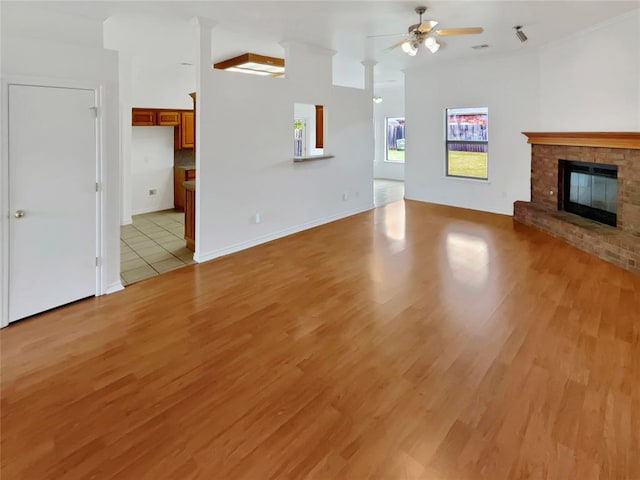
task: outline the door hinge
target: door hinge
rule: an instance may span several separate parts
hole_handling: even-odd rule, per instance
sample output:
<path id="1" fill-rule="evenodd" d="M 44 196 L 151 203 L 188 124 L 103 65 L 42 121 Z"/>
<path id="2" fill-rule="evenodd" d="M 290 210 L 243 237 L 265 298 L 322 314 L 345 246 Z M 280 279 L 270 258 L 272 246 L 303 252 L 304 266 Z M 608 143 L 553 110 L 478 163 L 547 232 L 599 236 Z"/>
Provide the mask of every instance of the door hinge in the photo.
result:
<path id="1" fill-rule="evenodd" d="M 93 106 L 88 108 L 93 111 L 95 117 L 98 117 L 99 113 L 99 107 L 97 106 Z"/>
<path id="2" fill-rule="evenodd" d="M 96 182 L 95 186 L 95 190 L 96 192 L 100 192 L 100 183 L 98 182 Z"/>
<path id="3" fill-rule="evenodd" d="M 96 257 L 95 263 L 96 267 L 100 266 L 100 257 Z"/>

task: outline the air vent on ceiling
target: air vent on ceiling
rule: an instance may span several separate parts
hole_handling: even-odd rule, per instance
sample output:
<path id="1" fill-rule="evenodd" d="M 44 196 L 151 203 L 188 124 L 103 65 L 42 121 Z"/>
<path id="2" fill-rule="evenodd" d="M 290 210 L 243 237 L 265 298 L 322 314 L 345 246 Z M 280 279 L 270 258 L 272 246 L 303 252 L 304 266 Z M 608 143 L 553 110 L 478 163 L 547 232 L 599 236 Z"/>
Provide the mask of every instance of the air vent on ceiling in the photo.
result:
<path id="1" fill-rule="evenodd" d="M 480 50 L 489 48 L 489 45 L 487 44 L 479 44 L 481 45 L 477 45 L 470 47 L 475 50 Z"/>

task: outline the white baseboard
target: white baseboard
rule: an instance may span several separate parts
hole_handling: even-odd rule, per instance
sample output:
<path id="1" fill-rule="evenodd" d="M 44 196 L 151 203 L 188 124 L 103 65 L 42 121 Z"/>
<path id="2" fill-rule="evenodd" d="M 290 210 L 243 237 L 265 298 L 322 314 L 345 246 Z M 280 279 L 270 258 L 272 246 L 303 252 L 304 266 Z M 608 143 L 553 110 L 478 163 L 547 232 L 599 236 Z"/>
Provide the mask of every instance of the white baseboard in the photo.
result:
<path id="1" fill-rule="evenodd" d="M 374 209 L 375 207 L 372 205 L 364 208 L 352 210 L 329 216 L 292 227 L 236 244 L 209 252 L 194 255 L 194 261 L 200 263 L 215 259 L 216 258 L 234 253 L 274 240 L 325 224 Z"/>
<path id="2" fill-rule="evenodd" d="M 122 285 L 121 281 L 117 281 L 119 282 L 115 282 L 108 286 L 105 292 L 106 295 L 110 294 L 115 293 L 119 291 L 124 290 L 124 286 Z"/>
<path id="3" fill-rule="evenodd" d="M 408 196 L 405 191 L 404 199 L 408 200 L 417 201 L 425 203 L 430 203 L 440 205 L 453 207 L 458 208 L 502 215 L 509 216 L 513 216 L 513 211 L 505 210 L 501 208 L 481 208 L 476 205 L 470 205 L 462 203 L 443 202 L 438 200 L 432 199 L 426 199 L 422 197 L 418 196 Z"/>
<path id="4" fill-rule="evenodd" d="M 174 204 L 172 202 L 170 205 L 166 206 L 158 206 L 139 209 L 133 210 L 132 212 L 132 216 L 137 215 L 148 213 L 152 213 L 154 212 L 172 209 L 174 208 Z"/>

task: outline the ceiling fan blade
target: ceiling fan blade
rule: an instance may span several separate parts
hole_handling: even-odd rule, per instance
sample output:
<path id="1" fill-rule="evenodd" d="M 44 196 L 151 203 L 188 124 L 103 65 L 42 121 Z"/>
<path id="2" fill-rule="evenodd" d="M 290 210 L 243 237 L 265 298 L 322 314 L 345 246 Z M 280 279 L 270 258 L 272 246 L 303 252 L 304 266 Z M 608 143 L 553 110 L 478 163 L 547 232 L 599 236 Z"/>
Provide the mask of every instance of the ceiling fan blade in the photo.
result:
<path id="1" fill-rule="evenodd" d="M 427 20 L 423 22 L 418 26 L 417 30 L 422 33 L 427 33 L 433 29 L 438 23 L 439 22 L 431 20 Z"/>
<path id="2" fill-rule="evenodd" d="M 483 33 L 484 29 L 481 27 L 470 27 L 466 28 L 451 28 L 436 30 L 435 33 L 440 36 L 453 35 L 477 34 Z"/>
<path id="3" fill-rule="evenodd" d="M 406 42 L 407 42 L 407 39 L 403 39 L 402 41 L 398 42 L 395 44 L 391 46 L 384 50 L 389 51 L 390 51 L 400 46 Z"/>
<path id="4" fill-rule="evenodd" d="M 374 38 L 385 37 L 402 36 L 407 34 L 405 33 L 396 33 L 392 34 L 387 34 L 373 35 L 369 35 L 365 38 Z"/>

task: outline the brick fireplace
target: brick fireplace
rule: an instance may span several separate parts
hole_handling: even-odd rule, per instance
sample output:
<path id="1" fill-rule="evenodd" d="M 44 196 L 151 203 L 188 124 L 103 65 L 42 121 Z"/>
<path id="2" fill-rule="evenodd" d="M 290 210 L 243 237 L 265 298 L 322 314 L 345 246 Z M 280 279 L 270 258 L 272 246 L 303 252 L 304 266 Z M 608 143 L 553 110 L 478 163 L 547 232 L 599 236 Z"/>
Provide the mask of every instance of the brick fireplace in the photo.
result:
<path id="1" fill-rule="evenodd" d="M 531 202 L 516 201 L 514 205 L 515 220 L 541 229 L 550 234 L 561 238 L 581 249 L 640 275 L 640 132 L 567 132 L 540 133 L 524 132 L 532 146 L 531 171 Z M 617 177 L 612 188 L 611 179 L 608 179 L 607 203 L 616 213 L 613 226 L 569 212 L 563 194 L 570 181 L 566 176 L 567 164 L 577 164 L 587 172 L 617 170 Z M 617 204 L 611 205 L 611 194 L 617 195 Z M 593 205 L 606 209 L 599 200 Z"/>

